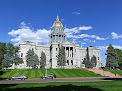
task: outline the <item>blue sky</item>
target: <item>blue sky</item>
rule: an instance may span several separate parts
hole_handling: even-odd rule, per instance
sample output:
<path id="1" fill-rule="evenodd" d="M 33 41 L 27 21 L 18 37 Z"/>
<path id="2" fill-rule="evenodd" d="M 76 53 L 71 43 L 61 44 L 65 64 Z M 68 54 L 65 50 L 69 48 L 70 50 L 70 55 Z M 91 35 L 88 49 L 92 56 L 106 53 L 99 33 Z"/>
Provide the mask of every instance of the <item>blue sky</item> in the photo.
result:
<path id="1" fill-rule="evenodd" d="M 33 42 L 37 42 L 40 44 L 47 44 L 48 42 L 48 35 L 53 24 L 56 19 L 57 13 L 59 16 L 60 20 L 64 26 L 66 25 L 65 33 L 67 34 L 67 40 L 74 42 L 78 44 L 82 44 L 83 47 L 94 46 L 99 47 L 101 48 L 101 52 L 102 62 L 105 62 L 105 58 L 104 54 L 107 47 L 110 43 L 116 48 L 122 49 L 122 0 L 1 0 L 0 3 L 0 42 L 8 42 L 12 43 L 16 45 L 20 42 L 27 40 L 32 40 Z"/>

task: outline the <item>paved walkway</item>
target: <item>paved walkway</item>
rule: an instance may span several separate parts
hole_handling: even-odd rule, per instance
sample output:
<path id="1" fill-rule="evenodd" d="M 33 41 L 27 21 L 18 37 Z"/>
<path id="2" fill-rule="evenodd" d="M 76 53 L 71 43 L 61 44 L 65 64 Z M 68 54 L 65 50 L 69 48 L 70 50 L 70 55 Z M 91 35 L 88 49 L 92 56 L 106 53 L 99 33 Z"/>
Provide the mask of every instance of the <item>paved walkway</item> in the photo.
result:
<path id="1" fill-rule="evenodd" d="M 108 71 L 105 71 L 101 69 L 88 69 L 86 70 L 91 71 L 95 73 L 95 74 L 99 74 L 103 76 L 110 77 L 115 77 L 115 74 L 112 73 Z M 118 74 L 116 74 L 116 77 L 120 77 L 120 75 Z"/>
<path id="2" fill-rule="evenodd" d="M 13 80 L 15 81 L 7 80 L 0 80 L 0 84 L 12 84 L 25 83 L 39 83 L 52 82 L 83 82 L 96 81 L 122 81 L 122 78 L 118 77 L 114 78 L 110 77 L 81 77 L 77 78 L 73 77 L 75 78 L 63 78 L 49 79 L 43 79 L 39 78 L 33 79 L 19 80 Z"/>

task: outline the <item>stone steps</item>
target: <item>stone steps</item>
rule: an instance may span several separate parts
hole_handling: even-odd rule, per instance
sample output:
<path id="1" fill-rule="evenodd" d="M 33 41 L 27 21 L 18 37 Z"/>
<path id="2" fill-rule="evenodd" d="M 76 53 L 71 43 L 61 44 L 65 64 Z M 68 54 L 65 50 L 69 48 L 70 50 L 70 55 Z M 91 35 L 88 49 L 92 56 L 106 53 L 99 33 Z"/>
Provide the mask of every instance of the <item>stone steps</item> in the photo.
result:
<path id="1" fill-rule="evenodd" d="M 101 69 L 88 69 L 86 70 L 91 71 L 95 73 L 95 74 L 99 74 L 103 76 L 111 77 L 115 77 L 115 74 L 112 73 L 108 71 L 105 71 Z M 120 77 L 120 75 L 116 74 L 116 77 Z"/>

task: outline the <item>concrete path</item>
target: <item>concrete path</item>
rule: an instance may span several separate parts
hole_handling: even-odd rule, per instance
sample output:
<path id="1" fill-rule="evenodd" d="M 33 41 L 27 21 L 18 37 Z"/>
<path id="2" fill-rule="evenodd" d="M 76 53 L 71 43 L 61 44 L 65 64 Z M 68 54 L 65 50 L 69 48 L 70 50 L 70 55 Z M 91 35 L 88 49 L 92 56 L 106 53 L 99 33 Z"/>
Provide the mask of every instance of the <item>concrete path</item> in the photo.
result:
<path id="1" fill-rule="evenodd" d="M 52 82 L 83 82 L 96 81 L 122 81 L 122 78 L 117 78 L 119 77 L 114 78 L 108 77 L 81 77 L 77 78 L 73 77 L 75 78 L 63 78 L 49 79 L 40 79 L 42 78 L 33 79 L 19 80 L 13 80 L 15 81 L 7 80 L 0 80 L 0 84 L 13 84 L 26 83 L 39 83 Z"/>
<path id="2" fill-rule="evenodd" d="M 105 71 L 101 69 L 88 69 L 86 70 L 91 71 L 95 73 L 95 74 L 99 74 L 103 76 L 110 77 L 115 77 L 115 74 L 112 73 L 108 71 Z M 120 75 L 118 74 L 116 74 L 116 77 L 120 77 Z"/>

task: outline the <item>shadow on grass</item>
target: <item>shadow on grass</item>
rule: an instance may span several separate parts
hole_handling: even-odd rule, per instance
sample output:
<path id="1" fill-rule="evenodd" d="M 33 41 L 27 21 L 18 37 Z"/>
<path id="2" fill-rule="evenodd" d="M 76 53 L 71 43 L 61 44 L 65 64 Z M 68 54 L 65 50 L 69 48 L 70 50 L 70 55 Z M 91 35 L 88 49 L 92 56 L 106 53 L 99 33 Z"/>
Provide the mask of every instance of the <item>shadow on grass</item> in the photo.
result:
<path id="1" fill-rule="evenodd" d="M 3 75 L 5 72 L 6 71 L 0 71 L 0 76 Z M 0 80 L 4 80 L 8 78 L 2 78 L 0 77 Z"/>
<path id="2" fill-rule="evenodd" d="M 101 80 L 109 80 L 118 81 L 122 81 L 122 78 L 104 78 Z"/>
<path id="3" fill-rule="evenodd" d="M 50 85 L 43 87 L 37 87 L 23 88 L 25 87 L 21 88 L 17 88 L 13 89 L 7 88 L 9 87 L 19 85 L 17 84 L 8 84 L 4 85 L 0 85 L 0 91 L 82 91 L 80 90 L 85 91 L 104 91 L 98 88 L 93 88 L 89 86 L 78 86 L 69 84 L 67 85 L 59 85 L 61 86 Z"/>

